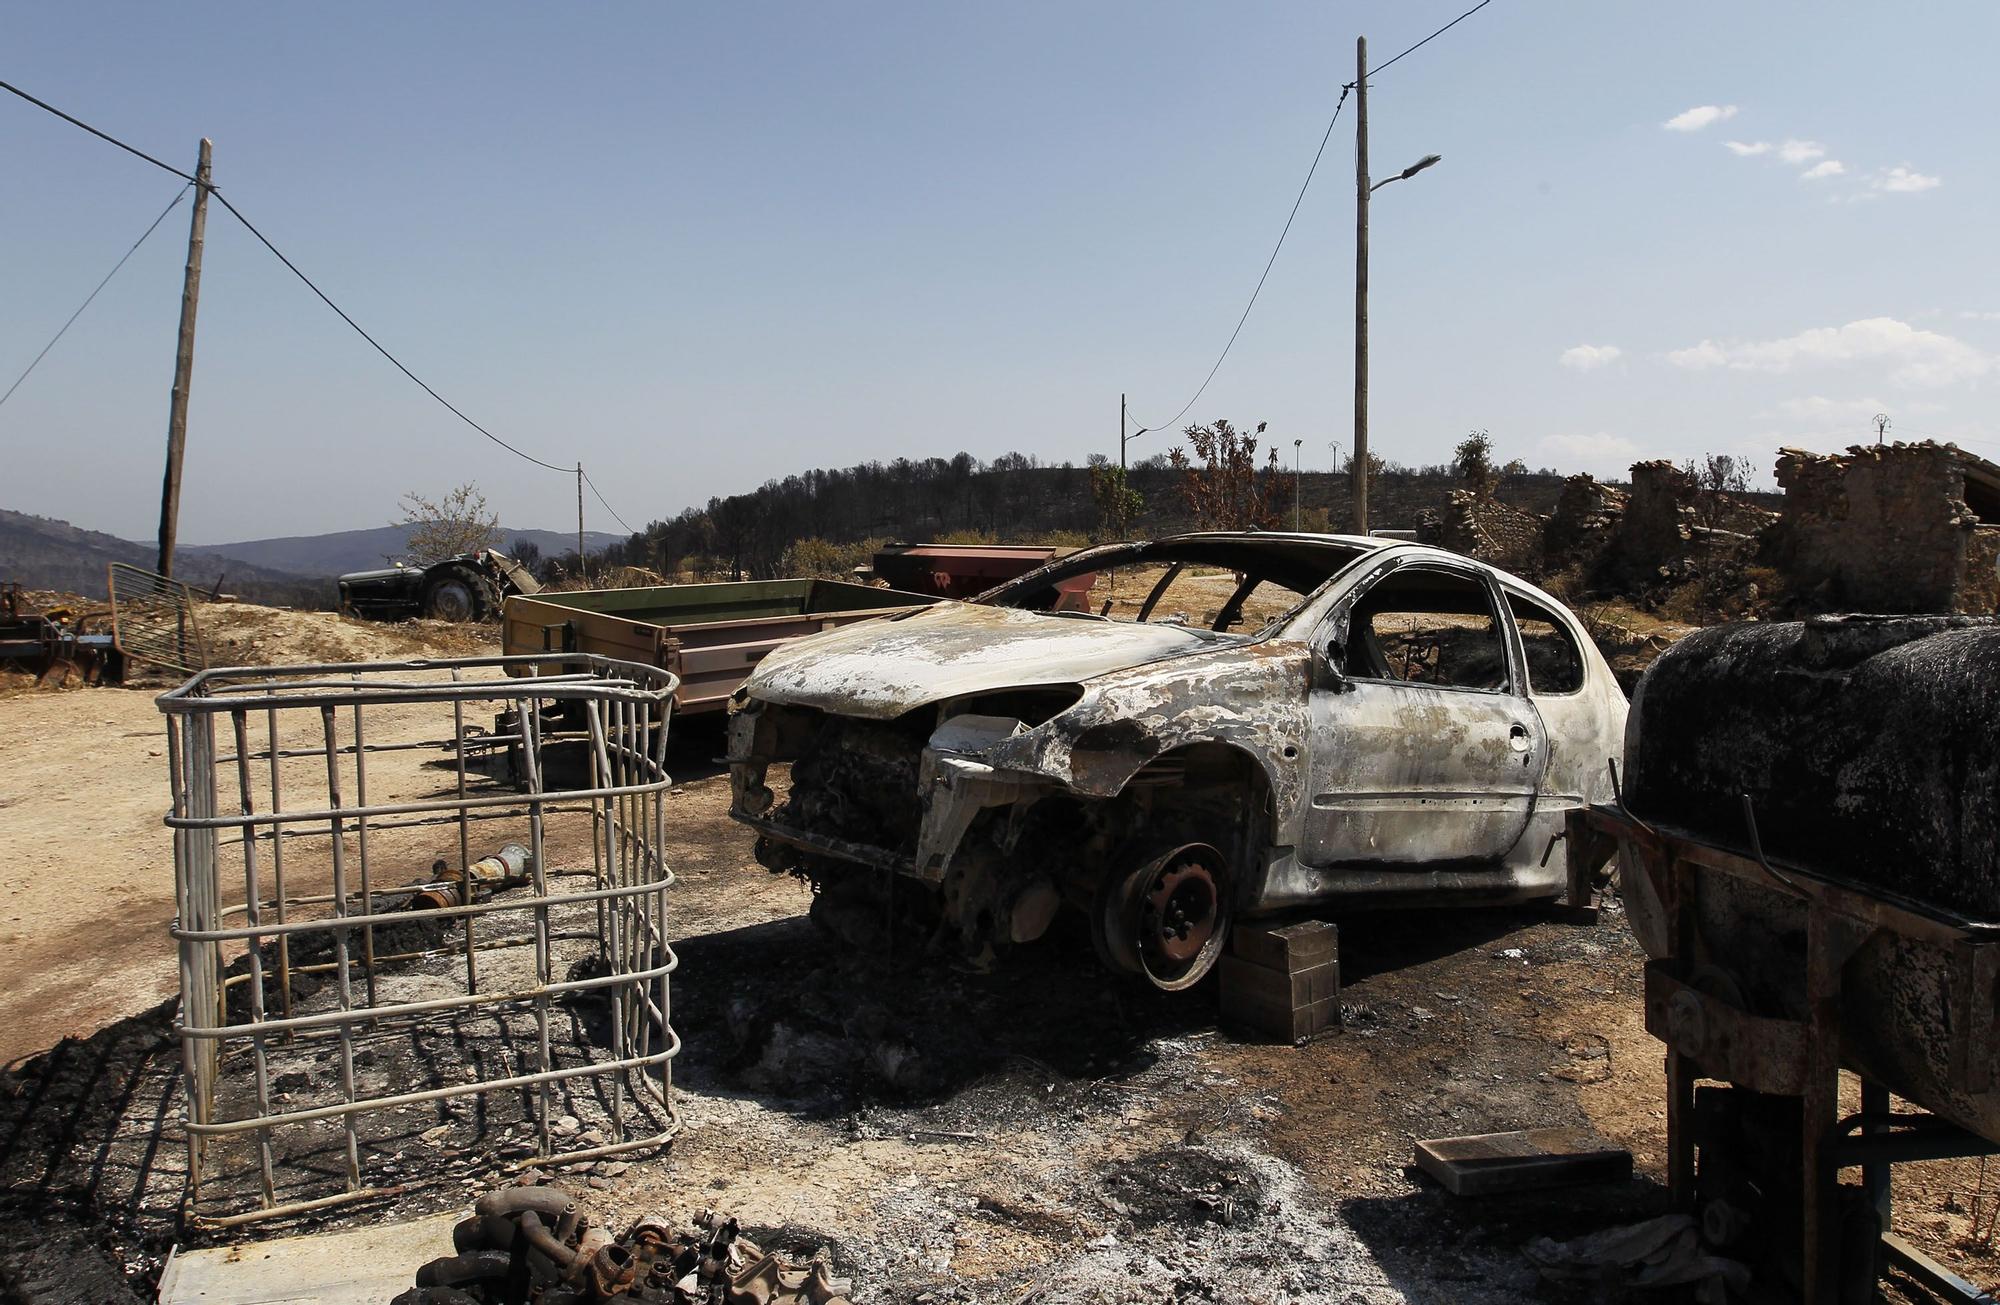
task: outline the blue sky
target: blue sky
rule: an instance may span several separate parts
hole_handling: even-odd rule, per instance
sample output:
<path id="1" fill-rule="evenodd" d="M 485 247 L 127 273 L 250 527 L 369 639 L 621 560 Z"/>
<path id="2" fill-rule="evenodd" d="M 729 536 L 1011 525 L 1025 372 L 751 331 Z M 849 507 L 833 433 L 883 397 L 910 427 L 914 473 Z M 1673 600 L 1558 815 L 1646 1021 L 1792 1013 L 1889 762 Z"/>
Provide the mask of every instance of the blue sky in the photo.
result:
<path id="1" fill-rule="evenodd" d="M 1243 308 L 1366 34 L 1379 63 L 1468 4 L 1158 3 L 629 5 L 44 5 L 10 10 L 0 76 L 186 168 L 202 134 L 215 139 L 217 184 L 349 311 L 438 389 L 502 436 L 558 464 L 580 460 L 632 525 L 809 466 L 954 453 L 1115 454 L 1119 392 L 1140 421 L 1161 422 L 1187 402 Z M 1375 197 L 1372 440 L 1393 460 L 1439 462 L 1468 428 L 1489 428 L 1502 456 L 1603 474 L 1644 456 L 1751 455 L 1765 478 L 1778 444 L 1833 448 L 1865 438 L 1878 408 L 1905 434 L 1945 436 L 2000 455 L 1990 396 L 2000 372 L 2000 255 L 1992 238 L 2000 8 L 1985 4 L 1497 2 L 1371 82 L 1372 156 L 1378 178 L 1433 150 L 1444 163 Z M 198 543 L 382 524 L 402 494 L 476 479 L 509 524 L 561 528 L 574 517 L 573 483 L 496 450 L 397 375 L 218 209 L 211 211 L 187 458 L 182 538 Z M 143 539 L 154 530 L 186 223 L 183 205 L 0 412 L 0 503 Z M 0 97 L 0 387 L 12 380 L 179 184 L 12 97 Z M 1322 466 L 1351 423 L 1353 138 L 1344 115 L 1256 312 L 1191 419 L 1260 422 Z M 618 528 L 592 501 L 591 528 Z"/>

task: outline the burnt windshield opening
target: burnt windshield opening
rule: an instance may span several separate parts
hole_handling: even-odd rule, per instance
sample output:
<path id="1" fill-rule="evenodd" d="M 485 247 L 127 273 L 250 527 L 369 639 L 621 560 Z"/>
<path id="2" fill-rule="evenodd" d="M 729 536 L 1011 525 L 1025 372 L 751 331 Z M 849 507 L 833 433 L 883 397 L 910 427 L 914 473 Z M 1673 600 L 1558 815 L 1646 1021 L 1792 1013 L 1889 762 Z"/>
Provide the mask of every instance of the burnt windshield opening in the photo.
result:
<path id="1" fill-rule="evenodd" d="M 1171 625 L 1197 632 L 1243 636 L 1254 635 L 1295 612 L 1309 596 L 1371 548 L 1367 543 L 1328 537 L 1274 536 L 1179 537 L 1150 542 L 1115 544 L 1085 550 L 982 594 L 977 601 L 1021 610 L 1067 614 L 1094 620 Z"/>

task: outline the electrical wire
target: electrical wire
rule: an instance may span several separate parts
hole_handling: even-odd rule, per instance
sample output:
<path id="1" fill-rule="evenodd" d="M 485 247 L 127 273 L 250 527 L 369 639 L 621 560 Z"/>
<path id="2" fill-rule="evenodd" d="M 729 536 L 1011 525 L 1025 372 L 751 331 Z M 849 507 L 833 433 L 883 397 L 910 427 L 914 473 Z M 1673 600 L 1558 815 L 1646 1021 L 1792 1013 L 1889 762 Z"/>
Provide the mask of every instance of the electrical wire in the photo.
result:
<path id="1" fill-rule="evenodd" d="M 1493 0 L 1481 0 L 1481 2 L 1424 38 L 1383 63 L 1368 69 L 1368 74 L 1371 78 L 1378 75 L 1394 64 L 1465 20 L 1490 4 Z"/>
<path id="2" fill-rule="evenodd" d="M 1345 83 L 1342 88 L 1341 96 L 1276 245 L 1245 309 L 1216 363 L 1190 400 L 1171 421 L 1158 426 L 1144 425 L 1130 438 L 1177 425 L 1206 390 L 1233 346 L 1257 299 L 1296 216 L 1347 97 L 1355 88 L 1355 83 Z M 1371 78 L 1489 5 L 1494 0 L 1483 1 L 1385 62 L 1367 71 Z"/>
<path id="3" fill-rule="evenodd" d="M 165 163 L 159 159 L 124 142 L 5 81 L 0 81 L 0 88 L 5 90 L 95 136 L 192 184 L 196 181 L 195 177 Z"/>
<path id="4" fill-rule="evenodd" d="M 1258 299 L 1292 226 L 1352 87 L 1343 87 L 1341 95 L 1279 236 L 1247 303 L 1219 356 L 1200 386 L 1179 412 L 1169 422 L 1158 425 L 1142 425 L 1132 438 L 1152 431 L 1175 427 L 1205 392 L 1229 354 Z"/>
<path id="5" fill-rule="evenodd" d="M 210 189 L 216 199 L 274 256 L 362 338 L 409 379 L 462 421 L 497 445 L 538 466 L 567 475 L 574 475 L 574 466 L 559 466 L 537 458 L 496 435 L 446 399 L 389 351 L 326 294 L 221 193 Z"/>
<path id="6" fill-rule="evenodd" d="M 630 534 L 640 533 L 627 524 L 604 498 L 595 485 L 586 471 L 582 473 L 584 483 L 590 487 L 592 493 L 609 514 Z"/>
<path id="7" fill-rule="evenodd" d="M 191 183 L 177 192 L 169 203 L 82 302 L 0 398 L 0 405 L 4 405 L 117 273 L 181 201 L 192 186 Z"/>
<path id="8" fill-rule="evenodd" d="M 548 463 L 494 434 L 440 394 L 387 349 L 324 292 L 266 236 L 213 184 L 208 184 L 207 191 L 274 256 L 343 321 L 412 382 L 467 425 L 497 445 L 538 466 L 566 475 L 575 474 L 575 468 Z M 192 184 L 199 184 L 194 177 L 4 81 L 0 81 L 0 88 L 105 141 Z"/>

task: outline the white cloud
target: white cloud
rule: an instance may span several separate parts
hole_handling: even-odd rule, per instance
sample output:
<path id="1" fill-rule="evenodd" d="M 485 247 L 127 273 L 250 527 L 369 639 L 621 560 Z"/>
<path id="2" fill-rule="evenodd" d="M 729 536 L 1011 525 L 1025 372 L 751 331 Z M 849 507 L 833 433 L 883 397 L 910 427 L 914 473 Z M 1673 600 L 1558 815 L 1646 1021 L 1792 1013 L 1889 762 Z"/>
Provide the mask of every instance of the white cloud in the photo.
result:
<path id="1" fill-rule="evenodd" d="M 1621 356 L 1623 351 L 1615 345 L 1602 345 L 1580 344 L 1564 351 L 1559 358 L 1561 365 L 1579 371 L 1591 371 L 1611 363 Z"/>
<path id="2" fill-rule="evenodd" d="M 1734 370 L 1781 373 L 1812 366 L 1878 363 L 1890 365 L 1889 380 L 1905 386 L 1937 386 L 1982 376 L 1994 368 L 1995 359 L 1961 340 L 1936 332 L 1919 329 L 1897 319 L 1882 317 L 1854 321 L 1838 327 L 1813 328 L 1790 337 L 1764 341 L 1722 342 L 1710 340 L 1667 354 L 1669 362 L 1692 371 L 1722 366 Z"/>
<path id="3" fill-rule="evenodd" d="M 1540 460 L 1563 471 L 1587 471 L 1596 475 L 1623 478 L 1640 455 L 1639 447 L 1630 439 L 1605 432 L 1583 433 L 1544 436 L 1536 442 L 1536 450 Z"/>
<path id="4" fill-rule="evenodd" d="M 1724 349 L 1713 341 L 1705 339 L 1697 345 L 1678 350 L 1670 351 L 1667 355 L 1668 361 L 1678 366 L 1692 370 L 1724 365 L 1728 362 L 1728 356 Z"/>
<path id="5" fill-rule="evenodd" d="M 1830 159 L 1819 163 L 1800 174 L 1802 180 L 1816 180 L 1843 175 L 1848 171 L 1842 162 Z"/>
<path id="6" fill-rule="evenodd" d="M 1744 142 L 1732 140 L 1723 142 L 1724 147 L 1739 157 L 1752 157 L 1769 153 L 1773 147 L 1769 141 Z"/>
<path id="7" fill-rule="evenodd" d="M 1662 124 L 1665 129 L 1684 132 L 1697 131 L 1735 116 L 1739 109 L 1734 105 L 1701 105 L 1689 109 L 1669 119 Z"/>
<path id="8" fill-rule="evenodd" d="M 1967 320 L 2000 321 L 2000 311 L 1962 310 L 1957 314 L 1959 318 Z"/>
<path id="9" fill-rule="evenodd" d="M 1941 186 L 1941 178 L 1916 172 L 1905 166 L 1898 166 L 1889 169 L 1875 178 L 1871 184 L 1878 190 L 1893 193 L 1913 193 L 1929 190 Z"/>
<path id="10" fill-rule="evenodd" d="M 1826 152 L 1825 148 L 1817 142 L 1797 139 L 1787 139 L 1777 149 L 1778 156 L 1783 162 L 1793 165 L 1801 165 L 1823 157 Z"/>

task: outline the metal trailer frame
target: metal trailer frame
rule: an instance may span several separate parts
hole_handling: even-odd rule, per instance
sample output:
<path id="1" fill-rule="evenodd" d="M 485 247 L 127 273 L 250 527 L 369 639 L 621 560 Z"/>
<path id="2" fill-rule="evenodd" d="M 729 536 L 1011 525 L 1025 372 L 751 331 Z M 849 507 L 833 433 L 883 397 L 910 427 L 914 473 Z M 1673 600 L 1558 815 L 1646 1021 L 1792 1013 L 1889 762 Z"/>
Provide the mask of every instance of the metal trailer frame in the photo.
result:
<path id="1" fill-rule="evenodd" d="M 145 662 L 186 676 L 208 668 L 208 653 L 199 622 L 197 597 L 186 584 L 125 563 L 108 563 L 107 579 L 113 647 L 129 662 Z"/>
<path id="2" fill-rule="evenodd" d="M 213 669 L 156 699 L 167 721 L 177 910 L 170 932 L 178 944 L 182 1001 L 176 1024 L 185 1081 L 190 1202 L 196 1224 L 219 1227 L 290 1215 L 401 1190 L 364 1183 L 356 1120 L 368 1112 L 508 1090 L 534 1093 L 538 1154 L 521 1163 L 568 1163 L 666 1144 L 681 1126 L 671 1099 L 671 1061 L 681 1045 L 669 1019 L 668 976 L 679 963 L 666 937 L 666 890 L 674 881 L 663 850 L 667 733 L 677 679 L 657 668 L 575 654 Z M 436 1088 L 369 1096 L 355 1085 L 356 1033 L 413 1028 L 473 1011 L 533 1014 L 539 1053 L 533 1069 Z M 456 824 L 457 877 L 392 890 L 460 888 L 455 906 L 394 910 L 370 856 L 369 833 L 418 824 Z M 463 995 L 411 1001 L 377 1000 L 378 968 L 438 952 L 378 956 L 376 929 L 424 922 L 458 923 L 463 929 Z M 334 1195 L 279 1203 L 274 1180 L 273 1129 L 333 1119 L 345 1130 L 344 1189 Z M 317 1038 L 338 1043 L 341 1102 L 298 1110 L 273 1105 L 269 1053 L 277 1045 Z M 472 820 L 525 815 L 531 844 L 527 888 L 474 902 Z M 211 1216 L 201 1208 L 211 1146 L 243 1133 L 255 1135 L 262 1181 L 257 1209 Z M 550 1031 L 551 1007 L 574 993 L 609 993 L 611 1057 L 557 1067 Z M 551 1086 L 575 1080 L 609 1080 L 611 1141 L 560 1152 L 551 1133 Z M 442 797 L 371 802 L 366 784 L 370 754 L 427 748 L 451 757 Z M 588 787 L 554 787 L 544 774 L 545 725 L 559 707 L 582 720 L 590 767 Z M 551 911 L 594 905 L 596 973 L 566 978 L 551 968 Z M 365 739 L 370 707 L 434 704 L 449 732 L 424 743 L 369 744 Z M 591 862 L 575 869 L 548 865 L 544 818 L 552 811 L 591 813 Z M 522 765 L 520 792 L 474 786 L 466 762 L 474 740 L 511 744 Z M 478 956 L 489 947 L 534 946 L 534 983 L 511 990 L 481 990 Z M 339 1008 L 315 1014 L 294 1013 L 294 978 L 311 969 L 332 972 Z M 246 1043 L 255 1092 L 255 1112 L 223 1119 L 217 1087 L 242 1064 Z M 519 733 L 498 738 L 467 732 L 467 711 L 497 701 L 509 705 Z M 626 1085 L 666 1117 L 666 1128 L 640 1137 L 628 1133 Z M 324 756 L 324 780 L 303 794 L 280 783 L 281 760 L 307 764 Z M 332 894 L 288 896 L 285 880 L 330 863 Z M 225 905 L 219 851 L 242 858 L 242 901 Z M 478 941 L 477 926 L 510 918 L 532 925 L 530 936 Z M 320 739 L 317 747 L 281 746 L 281 725 L 302 716 Z M 331 944 L 333 962 L 295 965 L 292 950 L 314 936 Z M 266 1010 L 266 961 L 275 962 L 279 1010 Z M 251 1018 L 230 1023 L 231 989 L 245 992 Z M 243 972 L 229 974 L 226 956 L 247 947 Z"/>
<path id="3" fill-rule="evenodd" d="M 1667 913 L 1672 955 L 1649 960 L 1645 968 L 1646 1029 L 1666 1045 L 1668 1183 L 1677 1208 L 1692 1210 L 1696 1192 L 1696 1080 L 1722 1081 L 1770 1095 L 1800 1098 L 1803 1214 L 1800 1254 L 1804 1305 L 1832 1305 L 1840 1299 L 1841 1224 L 1837 1208 L 1839 1170 L 1857 1166 L 1882 1230 L 1881 1255 L 1946 1299 L 1971 1302 L 1991 1299 L 1889 1230 L 1894 1163 L 1999 1154 L 2000 1146 L 1928 1111 L 1892 1112 L 1889 1087 L 1861 1076 L 1861 1113 L 1839 1117 L 1843 968 L 1878 932 L 1948 946 L 1952 952 L 1952 990 L 1974 1018 L 1956 1022 L 1949 1069 L 1954 1081 L 1974 1091 L 1987 1091 L 1994 1057 L 1994 993 L 2000 970 L 2000 924 L 1964 919 L 1770 862 L 1763 852 L 1749 798 L 1743 799 L 1750 849 L 1748 856 L 1682 831 L 1646 823 L 1619 804 L 1589 806 L 1569 812 L 1565 834 L 1573 863 L 1617 850 L 1621 875 L 1644 874 Z M 1730 876 L 1774 887 L 1802 901 L 1808 922 L 1803 981 L 1811 1015 L 1805 1021 L 1756 1015 L 1694 985 L 1687 967 L 1694 952 L 1695 900 L 1705 876 Z"/>

